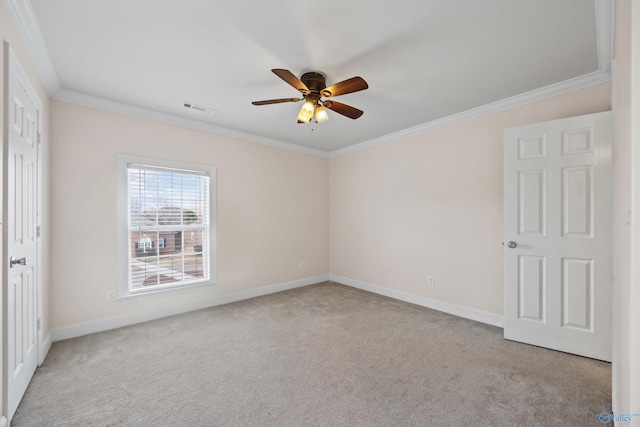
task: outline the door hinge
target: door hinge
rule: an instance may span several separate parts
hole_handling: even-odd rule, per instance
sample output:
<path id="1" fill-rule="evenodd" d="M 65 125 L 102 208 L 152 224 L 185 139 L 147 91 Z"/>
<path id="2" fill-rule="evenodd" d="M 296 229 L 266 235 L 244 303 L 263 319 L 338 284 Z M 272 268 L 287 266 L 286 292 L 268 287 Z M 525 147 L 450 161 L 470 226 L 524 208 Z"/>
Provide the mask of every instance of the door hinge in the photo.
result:
<path id="1" fill-rule="evenodd" d="M 42 318 L 38 318 L 37 321 L 37 330 L 41 330 L 42 324 Z"/>
<path id="2" fill-rule="evenodd" d="M 39 131 L 37 134 L 37 143 L 40 144 L 41 142 L 41 134 Z"/>
<path id="3" fill-rule="evenodd" d="M 37 226 L 36 229 L 36 237 L 40 237 L 41 235 L 41 226 Z"/>

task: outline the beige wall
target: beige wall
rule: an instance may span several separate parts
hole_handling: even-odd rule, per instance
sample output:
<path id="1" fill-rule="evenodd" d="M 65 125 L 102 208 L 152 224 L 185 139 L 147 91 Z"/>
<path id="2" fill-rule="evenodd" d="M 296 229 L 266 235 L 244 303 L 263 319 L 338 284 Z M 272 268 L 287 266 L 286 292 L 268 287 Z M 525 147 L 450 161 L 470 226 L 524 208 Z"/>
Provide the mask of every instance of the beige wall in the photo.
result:
<path id="1" fill-rule="evenodd" d="M 502 316 L 502 143 L 504 127 L 610 110 L 610 87 L 607 83 L 457 124 L 330 160 L 296 153 L 62 102 L 52 103 L 52 232 L 52 325 L 57 328 L 90 321 L 148 311 L 160 307 L 323 274 L 333 274 Z M 107 301 L 107 292 L 116 289 L 116 155 L 120 153 L 210 164 L 218 167 L 218 284 L 214 289 L 126 304 Z M 426 287 L 426 276 L 435 276 L 436 287 Z M 90 240 L 101 243 L 93 250 L 83 250 Z M 297 270 L 298 260 L 306 263 L 303 272 Z M 65 261 L 74 256 L 73 264 Z"/>
<path id="2" fill-rule="evenodd" d="M 48 145 L 49 105 L 50 99 L 39 77 L 34 64 L 7 7 L 6 2 L 0 0 L 0 38 L 3 43 L 7 42 L 16 56 L 36 92 L 43 104 L 44 132 L 42 161 L 44 170 L 43 189 L 44 205 L 42 212 L 43 233 L 41 243 L 43 250 L 43 259 L 41 259 L 43 292 L 41 298 L 43 305 L 43 328 L 45 337 L 50 329 L 49 300 L 49 282 L 48 278 L 49 270 L 48 232 L 49 228 L 48 219 L 48 176 L 49 172 L 48 163 L 49 149 Z M 5 67 L 4 60 L 4 54 L 0 51 L 0 135 L 4 135 L 4 107 L 5 103 L 4 84 L 5 77 L 4 72 Z M 5 304 L 0 304 L 0 330 L 4 330 L 2 323 L 3 316 L 2 311 Z M 2 236 L 3 242 L 0 246 L 0 259 L 5 259 L 5 254 L 1 254 L 4 243 L 4 236 Z M 4 168 L 1 158 L 3 152 L 0 149 L 0 169 Z M 5 274 L 2 270 L 5 264 L 3 261 L 0 265 L 0 274 Z M 3 340 L 0 340 L 0 354 L 5 355 L 2 351 Z M 0 402 L 4 401 L 2 397 L 4 386 L 0 390 Z M 6 286 L 3 286 L 2 298 L 4 302 Z M 0 188 L 2 188 L 2 181 L 3 173 L 0 173 Z M 2 197 L 0 197 L 0 213 L 2 210 Z M 2 409 L 2 414 L 6 414 L 6 408 Z M 2 378 L 2 369 L 0 369 L 0 381 Z M 4 367 L 4 358 L 0 365 Z M 0 50 L 5 48 L 1 45 Z"/>
<path id="3" fill-rule="evenodd" d="M 332 274 L 415 295 L 498 315 L 503 315 L 503 267 L 502 263 L 503 207 L 503 128 L 609 110 L 610 106 L 610 84 L 606 83 L 450 126 L 330 160 L 330 266 Z M 427 287 L 427 276 L 435 276 L 436 287 Z"/>
<path id="4" fill-rule="evenodd" d="M 51 157 L 52 237 L 51 243 L 52 257 L 52 323 L 54 328 L 155 310 L 165 307 L 320 275 L 328 274 L 328 159 L 306 155 L 67 103 L 52 102 L 52 153 Z M 108 291 L 117 289 L 116 204 L 116 168 L 118 153 L 185 162 L 209 164 L 217 167 L 217 256 L 218 284 L 213 287 L 172 295 L 158 296 L 146 301 L 108 302 Z M 298 271 L 298 261 L 304 262 L 304 270 Z"/>

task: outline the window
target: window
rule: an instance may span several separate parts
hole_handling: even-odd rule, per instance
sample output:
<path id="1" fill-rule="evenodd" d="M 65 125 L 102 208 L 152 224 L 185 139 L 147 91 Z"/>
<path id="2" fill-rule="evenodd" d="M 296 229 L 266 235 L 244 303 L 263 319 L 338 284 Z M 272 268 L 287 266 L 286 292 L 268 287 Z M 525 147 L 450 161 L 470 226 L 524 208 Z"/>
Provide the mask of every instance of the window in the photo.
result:
<path id="1" fill-rule="evenodd" d="M 136 247 L 138 250 L 147 251 L 151 251 L 153 248 L 153 241 L 145 234 L 144 236 L 140 238 L 141 239 L 137 241 Z"/>
<path id="2" fill-rule="evenodd" d="M 214 243 L 215 215 L 215 168 L 125 156 L 119 156 L 118 204 L 121 280 L 125 283 L 120 285 L 118 295 L 123 296 L 184 287 L 190 285 L 211 283 L 215 277 Z"/>

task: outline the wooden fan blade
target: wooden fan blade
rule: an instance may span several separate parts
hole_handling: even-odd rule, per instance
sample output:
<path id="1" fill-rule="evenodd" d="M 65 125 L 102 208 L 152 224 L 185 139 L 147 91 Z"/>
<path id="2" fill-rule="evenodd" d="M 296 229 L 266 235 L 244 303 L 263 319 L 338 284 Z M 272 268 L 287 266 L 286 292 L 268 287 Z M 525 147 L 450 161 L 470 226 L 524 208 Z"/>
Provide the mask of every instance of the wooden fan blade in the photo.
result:
<path id="1" fill-rule="evenodd" d="M 323 102 L 323 106 L 329 109 L 352 119 L 356 119 L 363 115 L 363 111 L 356 108 L 339 102 L 327 100 Z"/>
<path id="2" fill-rule="evenodd" d="M 332 85 L 326 88 L 321 91 L 322 96 L 329 97 L 337 96 L 341 95 L 355 92 L 367 89 L 368 85 L 365 80 L 358 76 L 357 76 Z"/>
<path id="3" fill-rule="evenodd" d="M 269 100 L 257 101 L 252 102 L 253 105 L 265 105 L 281 103 L 290 102 L 297 102 L 301 100 L 301 98 L 284 98 L 280 99 L 273 99 Z"/>
<path id="4" fill-rule="evenodd" d="M 299 79 L 288 70 L 284 69 L 272 69 L 271 71 L 287 83 L 293 87 L 304 95 L 307 95 L 310 91 L 306 85 Z"/>

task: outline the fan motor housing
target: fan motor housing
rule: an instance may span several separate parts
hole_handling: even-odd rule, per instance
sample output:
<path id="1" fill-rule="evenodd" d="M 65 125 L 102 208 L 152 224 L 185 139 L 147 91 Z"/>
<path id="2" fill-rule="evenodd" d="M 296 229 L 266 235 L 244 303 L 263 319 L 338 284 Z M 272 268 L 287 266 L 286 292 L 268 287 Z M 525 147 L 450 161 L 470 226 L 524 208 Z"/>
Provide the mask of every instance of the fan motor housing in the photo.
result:
<path id="1" fill-rule="evenodd" d="M 311 93 L 316 93 L 319 95 L 322 90 L 326 88 L 326 83 L 325 76 L 318 72 L 307 72 L 302 75 L 300 79 L 307 87 Z"/>

